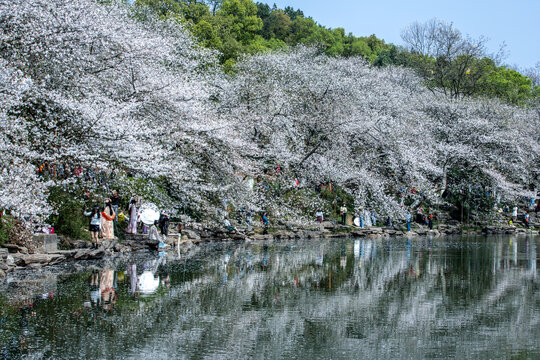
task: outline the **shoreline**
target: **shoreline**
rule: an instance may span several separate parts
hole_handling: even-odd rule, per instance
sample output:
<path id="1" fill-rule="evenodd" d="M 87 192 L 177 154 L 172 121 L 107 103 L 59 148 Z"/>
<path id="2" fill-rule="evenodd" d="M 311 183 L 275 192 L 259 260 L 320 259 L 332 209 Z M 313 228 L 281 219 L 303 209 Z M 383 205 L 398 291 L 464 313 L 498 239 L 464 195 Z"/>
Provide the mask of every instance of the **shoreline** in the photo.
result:
<path id="1" fill-rule="evenodd" d="M 187 253 L 195 247 L 205 243 L 289 240 L 298 239 L 371 238 L 418 237 L 426 236 L 435 237 L 457 235 L 540 235 L 540 229 L 538 225 L 529 229 L 505 225 L 486 226 L 472 229 L 461 226 L 441 224 L 432 230 L 423 226 L 415 227 L 409 232 L 402 226 L 361 228 L 344 225 L 337 225 L 330 222 L 295 228 L 284 226 L 268 228 L 266 234 L 263 228 L 257 227 L 242 228 L 237 232 L 232 232 L 224 229 L 206 227 L 201 224 L 195 223 L 182 232 L 182 236 L 179 242 L 177 233 L 171 233 L 164 241 L 167 245 L 165 250 L 167 254 L 183 251 Z M 116 259 L 124 257 L 142 250 L 158 251 L 158 241 L 149 239 L 147 234 L 126 234 L 126 238 L 122 241 L 115 239 L 102 239 L 98 249 L 91 249 L 89 242 L 82 240 L 71 240 L 57 235 L 37 234 L 33 237 L 37 248 L 30 250 L 20 245 L 4 244 L 0 249 L 0 281 L 8 276 L 21 272 L 38 272 L 45 268 L 50 268 L 57 265 L 73 265 L 78 268 L 91 267 L 86 261 L 97 260 Z M 58 244 L 69 249 L 58 249 Z"/>

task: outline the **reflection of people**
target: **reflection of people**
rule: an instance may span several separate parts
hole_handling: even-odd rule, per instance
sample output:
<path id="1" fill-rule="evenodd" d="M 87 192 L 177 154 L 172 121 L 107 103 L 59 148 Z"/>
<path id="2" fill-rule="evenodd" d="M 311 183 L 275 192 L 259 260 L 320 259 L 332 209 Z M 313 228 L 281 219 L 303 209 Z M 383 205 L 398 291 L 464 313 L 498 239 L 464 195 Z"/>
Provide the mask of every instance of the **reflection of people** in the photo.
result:
<path id="1" fill-rule="evenodd" d="M 101 295 L 103 307 L 104 310 L 111 310 L 117 299 L 116 294 L 114 287 L 114 270 L 105 270 L 101 272 L 99 288 L 101 292 Z"/>
<path id="2" fill-rule="evenodd" d="M 319 252 L 319 253 L 315 260 L 316 265 L 321 266 L 323 265 L 323 262 L 324 256 L 322 252 Z"/>
<path id="3" fill-rule="evenodd" d="M 92 306 L 99 306 L 101 301 L 101 292 L 99 288 L 99 273 L 95 271 L 93 271 L 91 275 L 90 290 L 90 298 Z"/>
<path id="4" fill-rule="evenodd" d="M 132 295 L 136 294 L 137 288 L 137 280 L 138 282 L 137 275 L 137 268 L 135 264 L 132 264 L 128 266 L 128 274 L 130 281 L 130 288 L 129 290 Z"/>
<path id="5" fill-rule="evenodd" d="M 269 260 L 268 249 L 268 245 L 264 244 L 266 245 L 263 245 L 263 252 L 261 261 L 261 265 L 264 267 L 267 267 L 268 265 Z"/>
<path id="6" fill-rule="evenodd" d="M 170 288 L 170 279 L 169 275 L 165 275 L 167 276 L 162 280 L 162 285 L 168 288 Z"/>
<path id="7" fill-rule="evenodd" d="M 145 270 L 138 278 L 137 286 L 137 290 L 143 294 L 152 294 L 158 289 L 160 281 L 159 277 L 155 277 L 153 273 L 149 270 Z"/>

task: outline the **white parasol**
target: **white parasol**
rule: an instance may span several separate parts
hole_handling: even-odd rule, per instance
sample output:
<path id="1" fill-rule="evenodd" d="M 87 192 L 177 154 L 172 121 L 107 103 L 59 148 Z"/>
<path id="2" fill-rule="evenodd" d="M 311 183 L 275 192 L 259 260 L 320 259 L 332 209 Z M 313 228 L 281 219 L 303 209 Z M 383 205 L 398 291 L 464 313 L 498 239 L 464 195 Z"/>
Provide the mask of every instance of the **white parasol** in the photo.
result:
<path id="1" fill-rule="evenodd" d="M 140 221 L 147 225 L 151 225 L 154 224 L 154 221 L 159 220 L 160 214 L 157 208 L 154 204 L 143 204 L 140 209 L 139 214 Z"/>

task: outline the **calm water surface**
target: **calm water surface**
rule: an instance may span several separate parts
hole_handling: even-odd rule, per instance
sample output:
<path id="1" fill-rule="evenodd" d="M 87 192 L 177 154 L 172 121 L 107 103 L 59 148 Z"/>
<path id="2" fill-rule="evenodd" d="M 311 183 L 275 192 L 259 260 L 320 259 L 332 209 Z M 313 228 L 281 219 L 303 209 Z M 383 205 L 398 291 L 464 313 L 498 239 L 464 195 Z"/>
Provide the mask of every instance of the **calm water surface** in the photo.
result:
<path id="1" fill-rule="evenodd" d="M 304 240 L 267 243 L 218 244 L 201 247 L 196 255 L 179 260 L 172 255 L 161 257 L 156 253 L 145 253 L 131 259 L 95 264 L 95 269 L 66 275 L 40 274 L 14 279 L 0 287 L 0 358 L 101 359 L 284 359 L 416 359 L 425 358 L 540 359 L 540 282 L 537 267 L 540 249 L 540 237 L 461 237 L 425 239 Z"/>

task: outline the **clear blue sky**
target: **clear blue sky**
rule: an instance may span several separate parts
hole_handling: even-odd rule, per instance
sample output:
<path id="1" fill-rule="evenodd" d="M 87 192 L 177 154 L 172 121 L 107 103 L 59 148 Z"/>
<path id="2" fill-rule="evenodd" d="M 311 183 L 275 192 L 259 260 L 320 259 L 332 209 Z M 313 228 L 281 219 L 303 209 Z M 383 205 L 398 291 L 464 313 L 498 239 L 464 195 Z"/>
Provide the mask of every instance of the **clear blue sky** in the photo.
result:
<path id="1" fill-rule="evenodd" d="M 310 16 L 321 25 L 332 28 L 341 27 L 357 36 L 368 36 L 373 34 L 389 43 L 403 45 L 400 36 L 401 30 L 414 21 L 422 22 L 434 18 L 454 23 L 455 27 L 464 33 L 476 38 L 483 35 L 489 38 L 488 47 L 491 52 L 496 52 L 502 42 L 506 43 L 507 58 L 503 62 L 523 68 L 531 67 L 540 60 L 540 0 L 458 0 L 448 1 L 426 0 L 373 0 L 369 1 L 353 0 L 280 0 L 273 1 L 257 0 L 268 3 L 271 7 L 274 3 L 281 9 L 287 6 L 302 10 L 305 16 Z"/>

